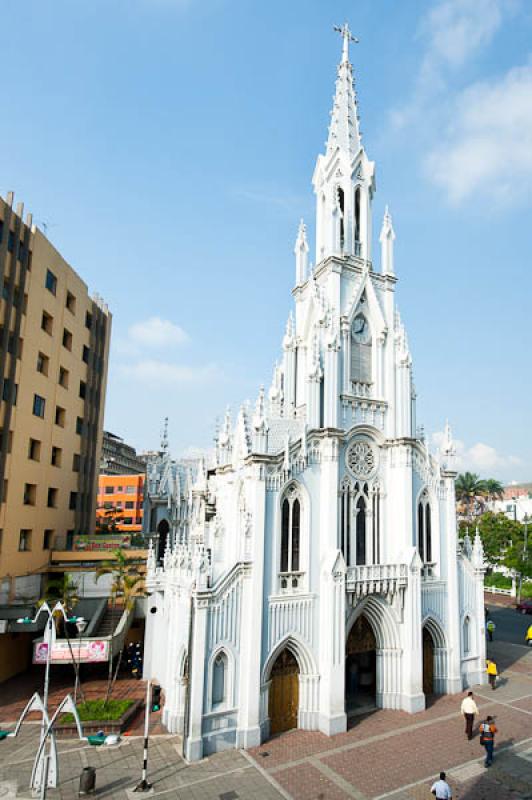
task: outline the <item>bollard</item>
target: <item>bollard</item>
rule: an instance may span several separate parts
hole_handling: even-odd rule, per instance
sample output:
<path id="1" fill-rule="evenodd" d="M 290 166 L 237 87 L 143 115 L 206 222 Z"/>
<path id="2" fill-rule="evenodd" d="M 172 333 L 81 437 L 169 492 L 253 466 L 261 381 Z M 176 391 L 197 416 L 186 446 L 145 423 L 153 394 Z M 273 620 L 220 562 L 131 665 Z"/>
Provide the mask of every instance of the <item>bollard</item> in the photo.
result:
<path id="1" fill-rule="evenodd" d="M 84 795 L 89 794 L 94 792 L 95 788 L 96 771 L 94 767 L 86 766 L 88 767 L 84 767 L 80 776 L 79 795 Z"/>

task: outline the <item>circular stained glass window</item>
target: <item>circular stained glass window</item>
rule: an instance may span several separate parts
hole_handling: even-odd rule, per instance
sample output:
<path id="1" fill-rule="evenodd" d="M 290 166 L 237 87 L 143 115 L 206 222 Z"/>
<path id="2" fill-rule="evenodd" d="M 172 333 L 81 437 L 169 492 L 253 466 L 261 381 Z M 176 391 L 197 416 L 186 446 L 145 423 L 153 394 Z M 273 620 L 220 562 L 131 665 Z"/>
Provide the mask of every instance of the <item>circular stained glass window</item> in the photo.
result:
<path id="1" fill-rule="evenodd" d="M 370 443 L 363 441 L 356 441 L 348 448 L 346 456 L 346 463 L 349 470 L 356 478 L 363 479 L 369 478 L 375 470 L 377 464 L 375 451 Z"/>

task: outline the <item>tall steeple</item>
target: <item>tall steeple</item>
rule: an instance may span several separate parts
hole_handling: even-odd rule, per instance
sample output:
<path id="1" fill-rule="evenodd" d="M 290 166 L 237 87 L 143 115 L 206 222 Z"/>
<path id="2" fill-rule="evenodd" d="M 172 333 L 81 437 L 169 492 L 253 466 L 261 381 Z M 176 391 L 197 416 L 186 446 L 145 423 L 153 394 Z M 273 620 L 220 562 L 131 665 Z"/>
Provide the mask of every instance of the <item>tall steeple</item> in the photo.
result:
<path id="1" fill-rule="evenodd" d="M 357 101 L 352 72 L 352 66 L 349 60 L 349 42 L 359 42 L 352 34 L 347 23 L 341 27 L 335 26 L 334 30 L 340 33 L 343 38 L 342 58 L 337 71 L 336 88 L 327 143 L 327 156 L 331 155 L 339 148 L 354 158 L 360 150 L 361 144 L 361 139 L 357 106 Z"/>
<path id="2" fill-rule="evenodd" d="M 356 95 L 353 83 L 352 67 L 349 58 L 349 43 L 357 41 L 346 24 L 334 29 L 342 35 L 343 43 L 341 60 L 337 70 L 336 86 L 325 154 L 318 156 L 313 182 L 317 200 L 316 227 L 316 266 L 330 256 L 359 258 L 367 262 L 371 260 L 372 219 L 371 204 L 375 189 L 374 164 L 368 160 L 361 140 Z"/>

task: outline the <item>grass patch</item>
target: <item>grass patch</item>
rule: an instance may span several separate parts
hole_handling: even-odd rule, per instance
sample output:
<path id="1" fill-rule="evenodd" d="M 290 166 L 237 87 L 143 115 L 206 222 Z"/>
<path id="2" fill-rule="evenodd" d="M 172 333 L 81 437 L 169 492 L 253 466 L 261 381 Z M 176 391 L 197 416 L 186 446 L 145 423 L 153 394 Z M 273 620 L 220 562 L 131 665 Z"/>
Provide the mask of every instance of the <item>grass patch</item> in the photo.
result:
<path id="1" fill-rule="evenodd" d="M 81 722 L 102 721 L 117 721 L 136 701 L 129 699 L 122 700 L 110 699 L 106 704 L 104 699 L 96 699 L 94 700 L 89 700 L 84 703 L 80 703 L 77 707 L 78 714 Z M 66 713 L 61 716 L 61 723 L 67 724 L 74 723 L 74 716 L 70 713 Z"/>
<path id="2" fill-rule="evenodd" d="M 512 585 L 512 579 L 498 572 L 494 572 L 491 574 L 485 576 L 484 582 L 486 586 L 488 586 L 503 589 L 511 589 Z"/>

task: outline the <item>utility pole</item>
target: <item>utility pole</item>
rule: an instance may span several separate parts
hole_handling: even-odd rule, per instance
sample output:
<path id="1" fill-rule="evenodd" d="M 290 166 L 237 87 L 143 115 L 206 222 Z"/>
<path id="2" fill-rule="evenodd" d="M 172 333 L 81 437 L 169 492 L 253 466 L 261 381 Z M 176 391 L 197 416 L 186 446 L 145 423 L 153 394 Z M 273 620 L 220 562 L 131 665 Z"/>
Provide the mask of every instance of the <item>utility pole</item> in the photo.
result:
<path id="1" fill-rule="evenodd" d="M 151 698 L 151 680 L 148 679 L 146 689 L 145 716 L 143 748 L 143 761 L 142 776 L 141 780 L 134 789 L 135 792 L 144 792 L 151 789 L 151 785 L 147 779 L 148 753 L 149 731 L 149 722 Z"/>

